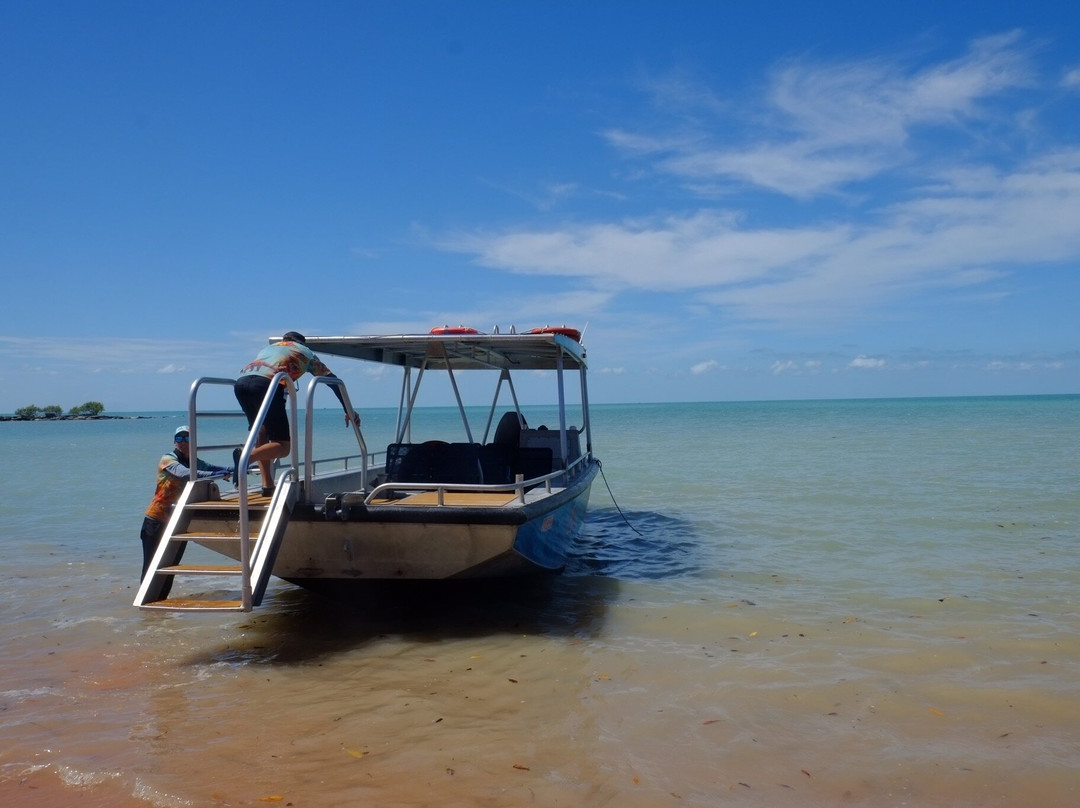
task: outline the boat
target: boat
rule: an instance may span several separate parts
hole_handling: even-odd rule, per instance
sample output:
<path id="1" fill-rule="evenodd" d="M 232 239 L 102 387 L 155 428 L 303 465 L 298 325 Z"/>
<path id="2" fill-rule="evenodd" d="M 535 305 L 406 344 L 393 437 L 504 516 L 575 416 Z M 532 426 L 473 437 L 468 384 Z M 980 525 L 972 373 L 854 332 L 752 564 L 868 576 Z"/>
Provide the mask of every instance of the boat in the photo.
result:
<path id="1" fill-rule="evenodd" d="M 214 482 L 191 477 L 174 507 L 155 555 L 134 601 L 139 608 L 181 611 L 249 611 L 261 604 L 271 575 L 308 589 L 336 591 L 369 581 L 505 579 L 561 572 L 584 522 L 591 486 L 601 466 L 593 453 L 585 351 L 580 332 L 563 326 L 485 334 L 471 328 L 442 326 L 420 334 L 307 337 L 307 345 L 316 354 L 397 368 L 403 377 L 392 442 L 370 453 L 359 424 L 353 424 L 356 453 L 320 458 L 313 425 L 317 394 L 326 397 L 325 385 L 337 384 L 348 412 L 354 411 L 345 384 L 335 377 L 314 377 L 301 391 L 282 373 L 274 379 L 288 388 L 292 454 L 277 463 L 272 496 L 266 497 L 240 473 L 234 491 L 222 491 Z M 242 414 L 200 409 L 206 389 L 235 384 L 235 379 L 206 377 L 193 381 L 188 400 L 191 469 L 201 453 L 233 449 L 238 442 L 200 445 L 200 425 L 208 418 L 239 416 L 245 436 L 238 461 L 245 469 L 270 398 L 249 433 Z M 410 440 L 429 408 L 415 406 L 422 383 L 426 389 L 440 376 L 448 383 L 461 423 L 445 440 Z M 538 371 L 552 398 L 539 411 L 553 420 L 551 424 L 530 424 L 530 406 L 520 404 L 514 380 Z M 206 547 L 215 563 L 182 563 L 188 545 Z M 480 404 L 465 401 L 461 388 L 488 390 Z M 298 400 L 303 395 L 303 441 L 299 440 Z M 474 373 L 487 375 L 489 382 L 478 386 Z"/>

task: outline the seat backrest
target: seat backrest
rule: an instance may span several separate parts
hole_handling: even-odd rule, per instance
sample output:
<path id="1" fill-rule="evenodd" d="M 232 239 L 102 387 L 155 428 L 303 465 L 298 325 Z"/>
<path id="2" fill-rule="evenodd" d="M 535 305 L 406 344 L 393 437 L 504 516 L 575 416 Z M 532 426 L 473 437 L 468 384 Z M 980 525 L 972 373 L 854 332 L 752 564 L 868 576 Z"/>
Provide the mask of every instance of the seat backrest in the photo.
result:
<path id="1" fill-rule="evenodd" d="M 553 464 L 553 454 L 551 449 L 547 447 L 521 447 L 515 453 L 513 473 L 522 475 L 525 480 L 531 479 L 549 474 L 554 471 Z"/>
<path id="2" fill-rule="evenodd" d="M 507 484 L 513 482 L 513 468 L 518 449 L 516 445 L 506 445 L 495 443 L 479 446 L 479 457 L 485 484 Z"/>
<path id="3" fill-rule="evenodd" d="M 550 429 L 541 428 L 522 430 L 520 444 L 524 448 L 549 448 L 554 458 L 561 458 L 561 443 L 558 429 Z M 572 427 L 567 429 L 567 464 L 581 457 L 579 430 Z"/>
<path id="4" fill-rule="evenodd" d="M 479 444 L 467 443 L 446 443 L 439 440 L 416 444 L 390 444 L 387 449 L 386 472 L 388 481 L 407 483 L 429 483 L 476 484 L 481 482 L 481 473 L 479 453 Z"/>
<path id="5" fill-rule="evenodd" d="M 524 418 L 519 419 L 518 414 L 512 410 L 504 413 L 499 422 L 495 431 L 492 442 L 498 445 L 510 446 L 517 447 L 520 442 L 520 436 L 524 422 Z"/>

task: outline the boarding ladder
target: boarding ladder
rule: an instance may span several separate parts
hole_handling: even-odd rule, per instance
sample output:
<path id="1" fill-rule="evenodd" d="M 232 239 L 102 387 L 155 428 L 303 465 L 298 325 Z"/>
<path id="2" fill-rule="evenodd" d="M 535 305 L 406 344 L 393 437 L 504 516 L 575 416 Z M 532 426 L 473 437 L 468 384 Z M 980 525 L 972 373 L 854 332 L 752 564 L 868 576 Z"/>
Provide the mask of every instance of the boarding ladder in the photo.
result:
<path id="1" fill-rule="evenodd" d="M 191 476 L 173 510 L 134 602 L 140 608 L 179 611 L 228 611 L 249 612 L 262 601 L 290 515 L 300 493 L 296 436 L 297 420 L 295 386 L 285 373 L 278 373 L 274 378 L 239 456 L 236 493 L 223 498 L 210 481 L 197 479 L 198 415 L 196 400 L 200 387 L 207 384 L 234 386 L 233 379 L 202 378 L 193 383 L 189 399 L 190 461 Z M 290 407 L 291 463 L 279 474 L 272 497 L 249 496 L 246 469 L 260 429 L 268 413 L 273 392 L 279 383 L 286 385 Z M 171 590 L 178 578 L 204 579 L 208 577 L 233 579 L 227 598 L 217 592 L 186 596 L 172 595 Z M 180 563 L 189 542 L 195 542 L 234 560 L 233 564 Z"/>
<path id="2" fill-rule="evenodd" d="M 261 604 L 299 487 L 294 475 L 287 472 L 281 475 L 272 497 L 210 498 L 209 493 L 214 490 L 207 481 L 188 481 L 166 527 L 150 567 L 140 587 L 134 604 L 146 609 L 197 611 L 229 611 L 246 612 Z M 175 586 L 181 583 L 178 578 L 199 579 L 207 576 L 231 578 L 230 598 L 217 594 L 178 595 L 167 591 L 171 580 Z M 187 544 L 192 541 L 238 560 L 233 564 L 180 563 Z M 249 541 L 244 541 L 243 532 L 246 527 Z M 185 589 L 190 587 L 190 580 L 184 580 Z"/>
<path id="3" fill-rule="evenodd" d="M 198 412 L 196 400 L 202 385 L 235 385 L 234 379 L 202 378 L 193 382 L 188 404 L 191 465 L 191 475 L 165 527 L 157 549 L 133 604 L 145 609 L 184 611 L 250 611 L 262 602 L 294 505 L 303 499 L 312 477 L 313 401 L 317 386 L 337 385 L 348 413 L 354 412 L 345 385 L 335 377 L 314 377 L 308 387 L 306 401 L 305 463 L 302 480 L 298 455 L 296 386 L 285 373 L 278 373 L 271 381 L 268 391 L 239 455 L 236 492 L 221 496 L 214 482 L 197 479 L 198 416 L 234 416 L 238 413 Z M 260 430 L 269 411 L 272 394 L 279 384 L 286 386 L 289 409 L 291 455 L 276 480 L 272 497 L 249 493 L 246 470 Z M 223 584 L 221 577 L 234 579 L 227 598 L 218 592 L 176 596 L 170 591 L 177 578 L 207 580 L 207 576 Z M 235 560 L 233 564 L 180 563 L 190 541 Z M 362 457 L 362 478 L 367 479 L 367 450 L 357 424 L 352 425 Z M 203 449 L 222 449 L 228 446 L 205 446 Z"/>

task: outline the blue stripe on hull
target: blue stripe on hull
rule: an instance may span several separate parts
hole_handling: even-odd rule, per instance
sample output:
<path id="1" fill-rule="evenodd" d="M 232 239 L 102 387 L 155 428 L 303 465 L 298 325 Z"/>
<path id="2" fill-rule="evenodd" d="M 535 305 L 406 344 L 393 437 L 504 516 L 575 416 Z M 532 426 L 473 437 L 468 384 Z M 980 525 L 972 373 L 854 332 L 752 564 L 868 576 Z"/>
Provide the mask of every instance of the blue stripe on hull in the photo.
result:
<path id="1" fill-rule="evenodd" d="M 551 570 L 560 570 L 565 566 L 569 552 L 581 531 L 587 509 L 590 487 L 586 485 L 581 494 L 555 510 L 525 524 L 519 528 L 514 545 L 514 550 L 533 564 Z"/>

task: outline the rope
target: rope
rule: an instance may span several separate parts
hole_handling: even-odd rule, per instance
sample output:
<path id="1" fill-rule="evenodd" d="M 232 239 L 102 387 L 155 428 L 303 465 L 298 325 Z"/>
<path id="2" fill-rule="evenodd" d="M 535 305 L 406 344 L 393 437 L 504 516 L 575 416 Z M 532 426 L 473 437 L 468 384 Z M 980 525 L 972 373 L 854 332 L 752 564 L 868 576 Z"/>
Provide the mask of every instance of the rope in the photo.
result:
<path id="1" fill-rule="evenodd" d="M 609 484 L 604 473 L 602 463 L 598 460 L 596 461 L 610 497 L 618 512 L 627 526 L 640 536 L 644 535 L 633 525 L 630 522 L 615 499 Z"/>

